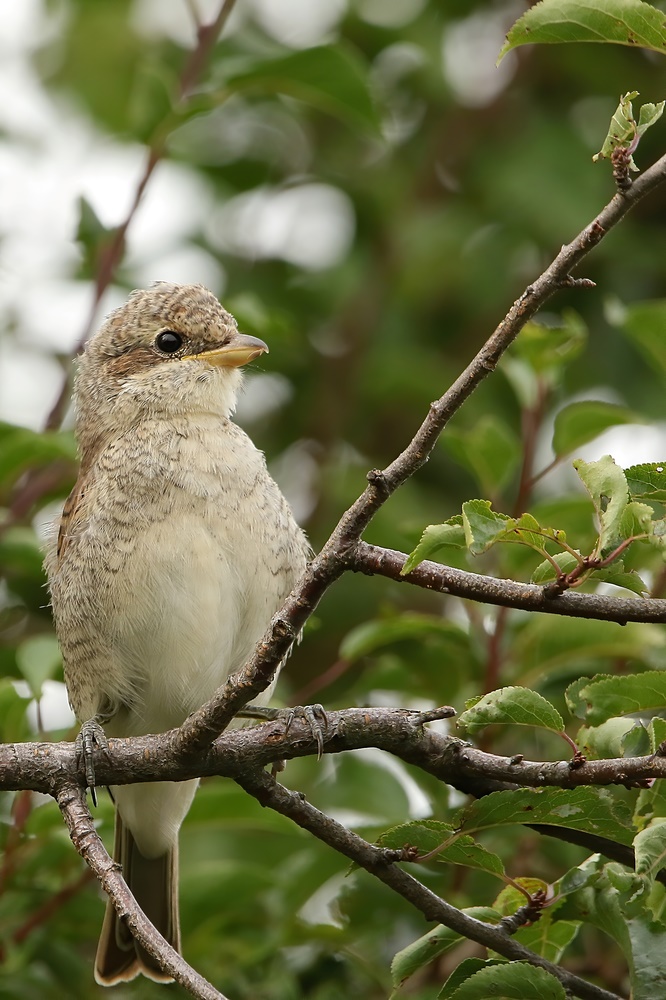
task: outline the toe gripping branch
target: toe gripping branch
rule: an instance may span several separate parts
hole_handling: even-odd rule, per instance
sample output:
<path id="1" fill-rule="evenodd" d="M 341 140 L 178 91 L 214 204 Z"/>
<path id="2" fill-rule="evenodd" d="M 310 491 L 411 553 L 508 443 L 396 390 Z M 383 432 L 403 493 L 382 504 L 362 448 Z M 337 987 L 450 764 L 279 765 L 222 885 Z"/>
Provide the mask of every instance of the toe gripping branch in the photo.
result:
<path id="1" fill-rule="evenodd" d="M 289 732 L 291 727 L 295 721 L 301 721 L 308 727 L 311 736 L 317 747 L 317 758 L 321 759 L 324 749 L 324 742 L 329 730 L 329 720 L 324 707 L 320 704 L 301 706 L 296 706 L 289 708 L 276 708 L 251 705 L 245 705 L 238 715 L 242 717 L 257 719 L 265 721 L 277 721 L 284 720 L 286 736 Z"/>
<path id="2" fill-rule="evenodd" d="M 83 765 L 87 787 L 90 791 L 93 805 L 97 807 L 96 782 L 94 763 L 95 748 L 107 752 L 108 742 L 102 724 L 108 722 L 109 716 L 97 715 L 83 723 L 75 742 L 78 762 Z"/>

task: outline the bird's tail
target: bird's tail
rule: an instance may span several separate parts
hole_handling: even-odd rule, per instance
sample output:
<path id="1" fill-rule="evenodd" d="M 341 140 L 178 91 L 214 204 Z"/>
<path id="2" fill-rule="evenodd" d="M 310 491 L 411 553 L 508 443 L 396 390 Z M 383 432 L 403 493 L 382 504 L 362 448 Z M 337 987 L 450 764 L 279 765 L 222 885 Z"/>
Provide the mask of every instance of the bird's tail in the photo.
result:
<path id="1" fill-rule="evenodd" d="M 144 913 L 162 935 L 176 950 L 180 951 L 180 930 L 178 910 L 178 847 L 177 843 L 166 853 L 156 858 L 145 858 L 139 850 L 131 833 L 116 809 L 114 849 L 114 860 L 121 865 L 125 881 Z M 99 985 L 110 986 L 131 980 L 140 974 L 160 983 L 172 982 L 172 978 L 163 972 L 155 960 L 133 937 L 125 922 L 119 918 L 110 899 L 107 904 L 95 962 L 95 979 Z"/>

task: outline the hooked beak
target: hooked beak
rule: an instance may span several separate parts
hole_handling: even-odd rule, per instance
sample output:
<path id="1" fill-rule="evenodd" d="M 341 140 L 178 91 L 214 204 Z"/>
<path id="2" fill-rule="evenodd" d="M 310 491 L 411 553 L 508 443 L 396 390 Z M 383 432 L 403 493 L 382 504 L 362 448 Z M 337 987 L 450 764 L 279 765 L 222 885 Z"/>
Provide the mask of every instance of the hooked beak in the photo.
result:
<path id="1" fill-rule="evenodd" d="M 181 360 L 202 360 L 215 367 L 239 367 L 253 360 L 262 354 L 270 352 L 268 346 L 260 339 L 249 335 L 237 333 L 230 342 L 221 347 L 186 356 Z"/>

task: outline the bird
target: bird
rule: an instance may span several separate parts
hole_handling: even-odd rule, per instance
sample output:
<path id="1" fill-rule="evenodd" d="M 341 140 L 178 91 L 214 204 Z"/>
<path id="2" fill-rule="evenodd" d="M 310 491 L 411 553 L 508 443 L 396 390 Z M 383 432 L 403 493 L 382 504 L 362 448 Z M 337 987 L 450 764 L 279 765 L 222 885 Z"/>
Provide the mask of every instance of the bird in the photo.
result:
<path id="1" fill-rule="evenodd" d="M 75 427 L 80 459 L 79 477 L 65 504 L 45 560 L 55 627 L 62 653 L 68 698 L 79 723 L 101 725 L 107 737 L 129 737 L 162 732 L 178 726 L 245 662 L 306 567 L 311 548 L 282 493 L 269 474 L 264 455 L 232 418 L 242 380 L 241 367 L 269 350 L 264 341 L 240 332 L 236 320 L 204 286 L 156 282 L 147 289 L 136 289 L 89 340 L 78 362 L 74 391 Z M 171 945 L 181 952 L 178 904 L 178 834 L 199 782 L 190 781 L 111 786 L 115 807 L 114 857 L 140 907 Z M 142 975 L 162 983 L 172 979 L 135 939 L 108 900 L 95 962 L 95 981 L 108 987 Z M 275 681 L 254 703 L 267 703 Z"/>

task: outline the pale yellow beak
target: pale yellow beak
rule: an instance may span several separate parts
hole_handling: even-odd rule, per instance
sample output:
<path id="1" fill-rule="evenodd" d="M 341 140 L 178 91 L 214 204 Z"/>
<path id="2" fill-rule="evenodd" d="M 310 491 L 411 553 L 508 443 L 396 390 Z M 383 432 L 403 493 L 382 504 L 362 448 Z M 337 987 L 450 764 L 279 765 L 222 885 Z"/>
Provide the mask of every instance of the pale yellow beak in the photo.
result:
<path id="1" fill-rule="evenodd" d="M 209 364 L 218 367 L 239 367 L 253 360 L 262 354 L 270 352 L 268 347 L 261 339 L 245 334 L 236 334 L 229 343 L 222 347 L 183 357 L 183 361 L 195 359 L 205 361 Z"/>

